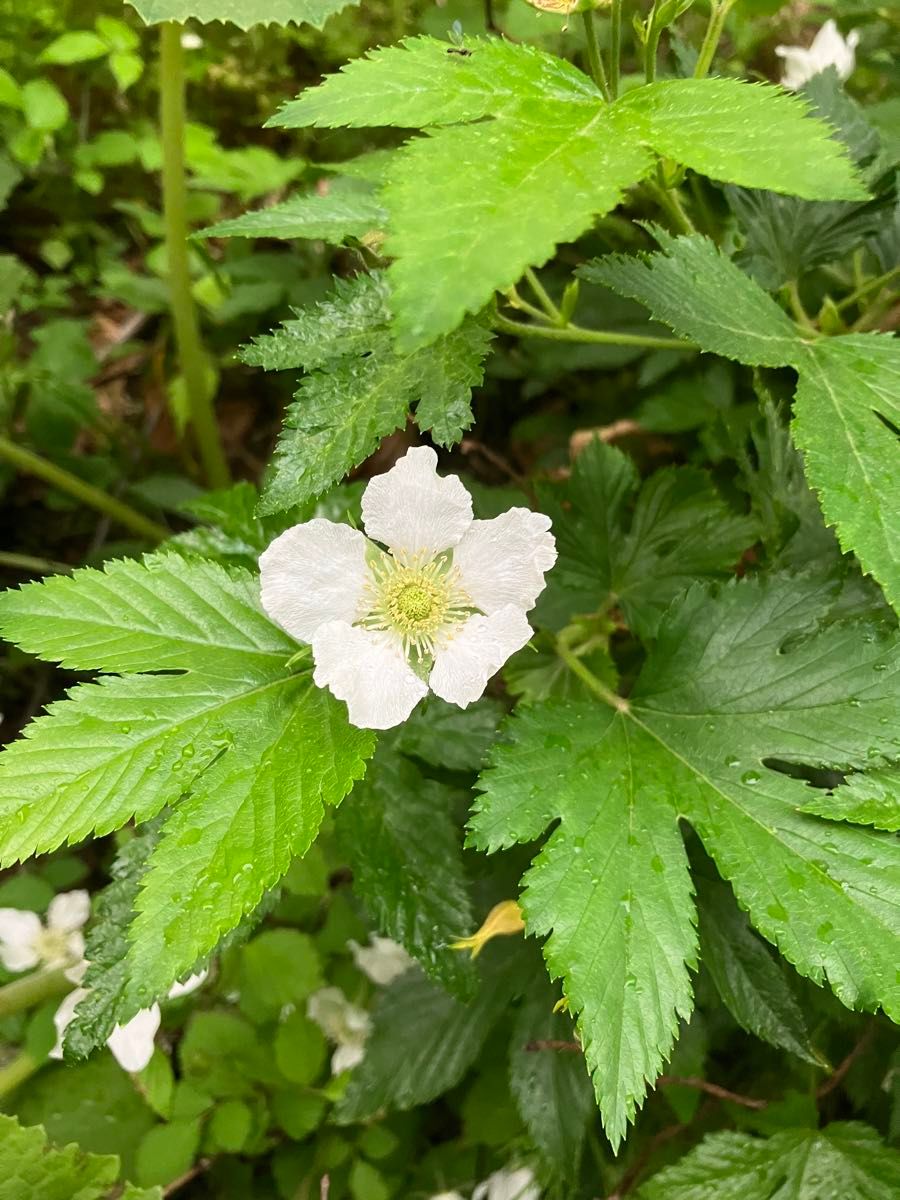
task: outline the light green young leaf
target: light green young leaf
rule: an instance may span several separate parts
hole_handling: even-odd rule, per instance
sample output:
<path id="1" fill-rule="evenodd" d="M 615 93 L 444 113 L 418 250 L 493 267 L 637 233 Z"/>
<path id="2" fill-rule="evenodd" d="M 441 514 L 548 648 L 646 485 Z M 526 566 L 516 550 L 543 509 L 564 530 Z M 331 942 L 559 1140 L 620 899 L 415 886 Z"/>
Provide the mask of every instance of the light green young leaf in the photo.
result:
<path id="1" fill-rule="evenodd" d="M 516 111 L 524 102 L 542 97 L 553 102 L 597 105 L 602 96 L 588 77 L 566 61 L 531 46 L 495 39 L 466 38 L 459 47 L 430 37 L 405 38 L 398 46 L 379 48 L 348 64 L 317 87 L 303 91 L 299 98 L 284 105 L 267 125 L 291 128 L 314 126 L 333 128 L 380 125 L 419 128 L 470 121 Z"/>
<path id="2" fill-rule="evenodd" d="M 49 1143 L 46 1132 L 41 1126 L 27 1127 L 20 1125 L 14 1117 L 0 1114 L 0 1200 L 25 1200 L 26 1196 L 44 1200 L 104 1200 L 118 1179 L 119 1161 L 115 1155 L 98 1155 L 85 1153 L 73 1144 L 59 1149 Z"/>
<path id="3" fill-rule="evenodd" d="M 457 1084 L 476 1061 L 483 1044 L 514 994 L 522 988 L 521 965 L 501 947 L 488 949 L 481 959 L 481 985 L 471 1004 L 462 1003 L 425 978 L 419 971 L 408 971 L 381 992 L 373 1012 L 374 1025 L 362 1063 L 356 1069 L 335 1114 L 342 1124 L 365 1120 L 384 1108 L 407 1110 L 432 1101 Z"/>
<path id="4" fill-rule="evenodd" d="M 800 1006 L 780 965 L 776 963 L 766 945 L 751 929 L 746 917 L 738 908 L 728 886 L 710 881 L 698 882 L 698 897 L 700 945 L 702 961 L 709 971 L 722 1001 L 741 1027 L 766 1041 L 818 1066 L 822 1063 L 811 1047 L 809 1032 Z"/>
<path id="5" fill-rule="evenodd" d="M 470 960 L 448 946 L 474 925 L 461 853 L 462 834 L 452 815 L 453 793 L 447 786 L 424 778 L 410 761 L 395 753 L 380 752 L 371 765 L 365 782 L 339 810 L 336 824 L 339 842 L 352 867 L 354 888 L 366 906 L 378 931 L 393 938 L 417 959 L 429 977 L 455 995 L 465 998 L 473 993 L 476 977 Z"/>
<path id="6" fill-rule="evenodd" d="M 809 797 L 806 784 L 768 766 L 771 760 L 841 770 L 865 770 L 899 755 L 893 724 L 900 673 L 900 637 L 877 627 L 825 623 L 834 587 L 803 576 L 732 583 L 717 595 L 697 585 L 667 613 L 630 699 L 613 705 L 545 702 L 520 711 L 508 725 L 509 743 L 496 748 L 472 825 L 472 842 L 487 851 L 536 839 L 553 820 L 560 821 L 525 878 L 522 907 L 530 930 L 550 935 L 544 951 L 552 976 L 563 976 L 609 1135 L 616 1144 L 673 1043 L 676 1018 L 691 1011 L 688 969 L 695 952 L 690 880 L 676 820 L 689 820 L 756 927 L 806 976 L 828 984 L 848 1007 L 882 1007 L 895 1020 L 900 1014 L 900 990 L 894 965 L 900 950 L 900 846 L 889 836 L 821 820 L 798 811 Z"/>
<path id="7" fill-rule="evenodd" d="M 812 200 L 864 200 L 869 195 L 853 164 L 827 124 L 808 115 L 811 107 L 797 96 L 770 85 L 721 78 L 663 80 L 631 90 L 617 102 L 614 109 L 624 131 L 644 137 L 657 152 L 716 180 L 800 196 Z"/>
<path id="8" fill-rule="evenodd" d="M 804 457 L 807 476 L 818 497 L 827 522 L 835 527 L 843 550 L 853 550 L 863 567 L 877 579 L 894 608 L 900 608 L 900 448 L 896 432 L 900 425 L 900 340 L 880 334 L 862 334 L 819 341 L 798 365 L 800 377 L 796 394 L 793 436 Z"/>
<path id="9" fill-rule="evenodd" d="M 198 231 L 193 237 L 232 237 L 294 239 L 320 239 L 333 244 L 340 244 L 350 237 L 360 238 L 371 231 L 385 228 L 388 214 L 369 187 L 359 186 L 352 188 L 333 186 L 328 194 L 308 193 L 262 209 L 247 212 L 236 218 L 222 221 Z"/>
<path id="10" fill-rule="evenodd" d="M 59 36 L 39 54 L 38 61 L 51 64 L 68 65 L 92 60 L 106 55 L 110 48 L 106 41 L 93 32 L 72 30 Z"/>
<path id="11" fill-rule="evenodd" d="M 699 344 L 702 349 L 751 365 L 780 366 L 799 361 L 805 349 L 797 328 L 780 307 L 752 280 L 719 251 L 712 241 L 698 235 L 675 238 L 659 229 L 653 229 L 662 250 L 645 256 L 611 255 L 591 261 L 577 272 L 586 280 L 606 286 L 645 305 L 655 317 L 678 334 Z"/>
<path id="12" fill-rule="evenodd" d="M 566 484 L 542 488 L 542 506 L 551 514 L 560 558 L 537 609 L 537 619 L 558 627 L 576 613 L 592 613 L 618 604 L 630 626 L 642 636 L 652 637 L 667 605 L 695 579 L 728 575 L 755 535 L 754 522 L 730 510 L 719 497 L 708 475 L 693 467 L 670 468 L 656 473 L 641 488 L 633 461 L 614 448 L 595 440 L 578 455 Z"/>
<path id="13" fill-rule="evenodd" d="M 166 21 L 184 22 L 191 19 L 204 24 L 215 21 L 228 22 L 245 31 L 258 24 L 269 25 L 308 24 L 320 30 L 329 17 L 356 0 L 127 0 L 146 24 L 154 24 Z"/>
<path id="14" fill-rule="evenodd" d="M 832 1196 L 845 1200 L 893 1200 L 900 1189 L 900 1153 L 884 1145 L 876 1131 L 861 1123 L 836 1122 L 821 1129 L 787 1129 L 766 1140 L 735 1132 L 721 1132 L 708 1135 L 693 1151 L 649 1180 L 639 1191 L 640 1200 L 829 1200 Z"/>
<path id="15" fill-rule="evenodd" d="M 868 825 L 893 833 L 900 832 L 900 770 L 896 767 L 886 767 L 868 772 L 849 775 L 844 783 L 830 791 L 817 793 L 801 807 L 803 811 L 833 820 L 843 820 L 855 824 Z"/>

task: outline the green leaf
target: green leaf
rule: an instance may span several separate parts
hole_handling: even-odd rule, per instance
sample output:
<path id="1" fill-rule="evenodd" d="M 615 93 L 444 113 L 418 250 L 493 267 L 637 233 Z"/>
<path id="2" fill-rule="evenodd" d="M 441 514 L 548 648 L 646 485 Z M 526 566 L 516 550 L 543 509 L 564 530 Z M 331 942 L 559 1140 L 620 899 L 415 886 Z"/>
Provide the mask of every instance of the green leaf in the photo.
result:
<path id="1" fill-rule="evenodd" d="M 476 771 L 483 765 L 488 748 L 494 740 L 505 709 L 499 701 L 486 697 L 464 710 L 430 695 L 397 730 L 394 736 L 394 746 L 403 753 L 419 759 L 428 765 L 454 771 Z"/>
<path id="2" fill-rule="evenodd" d="M 658 154 L 672 159 L 716 180 L 790 194 L 812 200 L 866 200 L 867 190 L 840 143 L 832 139 L 830 126 L 809 116 L 809 105 L 796 96 L 770 85 L 722 78 L 664 80 L 633 89 L 614 105 L 623 129 L 633 134 L 635 127 Z"/>
<path id="3" fill-rule="evenodd" d="M 137 1150 L 136 1165 L 136 1175 L 140 1183 L 148 1186 L 169 1184 L 187 1172 L 193 1164 L 199 1147 L 200 1135 L 200 1125 L 198 1121 L 179 1121 L 158 1125 L 148 1131 Z"/>
<path id="4" fill-rule="evenodd" d="M 501 39 L 464 38 L 459 47 L 430 37 L 405 38 L 399 45 L 375 50 L 351 62 L 316 88 L 307 89 L 298 99 L 285 104 L 267 125 L 287 128 L 392 125 L 404 128 L 422 128 L 470 121 L 517 111 L 525 102 L 541 97 L 561 103 L 588 103 L 596 107 L 601 95 L 587 76 L 566 61 L 528 45 L 517 45 Z"/>
<path id="5" fill-rule="evenodd" d="M 702 962 L 709 970 L 722 1001 L 742 1028 L 814 1065 L 821 1066 L 821 1059 L 811 1047 L 809 1033 L 799 1004 L 780 965 L 776 963 L 763 941 L 752 930 L 744 914 L 740 912 L 729 889 L 723 884 L 704 881 L 698 887 L 699 927 Z"/>
<path id="6" fill-rule="evenodd" d="M 408 355 L 398 354 L 389 331 L 386 286 L 382 277 L 363 277 L 337 287 L 331 299 L 299 314 L 273 335 L 259 339 L 244 351 L 245 361 L 275 370 L 303 366 L 309 371 L 286 414 L 284 428 L 275 454 L 274 471 L 261 501 L 262 513 L 274 513 L 317 496 L 375 451 L 383 438 L 405 424 L 411 405 L 418 403 L 416 414 L 420 427 L 444 445 L 459 439 L 472 420 L 470 391 L 482 381 L 482 364 L 491 336 L 484 322 L 473 319 L 427 348 Z"/>
<path id="7" fill-rule="evenodd" d="M 284 26 L 291 24 L 308 24 L 320 30 L 329 17 L 345 8 L 352 0 L 127 0 L 146 24 L 153 24 L 167 21 L 184 22 L 192 19 L 201 23 L 217 21 L 228 22 L 245 31 L 258 24 L 274 24 Z"/>
<path id="8" fill-rule="evenodd" d="M 448 945 L 468 931 L 474 924 L 461 855 L 461 832 L 451 812 L 455 797 L 449 787 L 423 777 L 411 762 L 391 752 L 381 752 L 374 758 L 364 784 L 355 791 L 336 816 L 339 844 L 351 863 L 355 892 L 361 897 L 378 930 L 399 942 L 416 958 L 430 977 L 455 995 L 472 995 L 476 976 L 470 961 Z"/>
<path id="9" fill-rule="evenodd" d="M 104 57 L 109 51 L 109 45 L 95 33 L 87 31 L 71 31 L 61 35 L 43 50 L 38 58 L 39 62 L 62 65 L 69 65 Z"/>
<path id="10" fill-rule="evenodd" d="M 656 319 L 671 327 L 678 335 L 696 342 L 703 349 L 750 365 L 780 366 L 797 362 L 805 351 L 796 326 L 770 297 L 717 249 L 713 241 L 698 235 L 675 238 L 654 227 L 654 233 L 662 248 L 660 252 L 637 256 L 611 255 L 588 263 L 577 272 L 588 281 L 604 285 L 645 305 Z"/>
<path id="11" fill-rule="evenodd" d="M 58 1149 L 48 1143 L 46 1131 L 41 1127 L 23 1127 L 11 1116 L 0 1114 L 0 1200 L 22 1200 L 26 1197 L 38 1197 L 42 1200 L 102 1200 L 118 1178 L 119 1162 L 113 1155 L 100 1156 L 83 1152 L 74 1144 Z"/>
<path id="12" fill-rule="evenodd" d="M 323 985 L 320 962 L 311 937 L 294 929 L 277 928 L 263 930 L 242 948 L 240 960 L 240 1002 L 242 1011 L 258 1024 L 277 1019 L 283 1010 L 301 1006 L 308 996 Z"/>
<path id="13" fill-rule="evenodd" d="M 857 824 L 870 825 L 888 832 L 900 832 L 900 772 L 895 766 L 858 774 L 850 774 L 844 783 L 830 791 L 817 793 L 802 806 L 802 811 L 833 820 L 842 820 Z"/>
<path id="14" fill-rule="evenodd" d="M 33 130 L 47 133 L 54 132 L 62 127 L 69 119 L 69 108 L 65 98 L 58 88 L 47 79 L 34 79 L 25 84 L 21 91 L 22 109 L 29 127 Z"/>
<path id="15" fill-rule="evenodd" d="M 163 554 L 34 584 L 0 598 L 0 629 L 30 649 L 79 667 L 167 673 L 107 677 L 74 689 L 69 700 L 56 703 L 1 758 L 0 845 L 5 862 L 48 850 L 96 831 L 109 832 L 133 817 L 138 823 L 177 803 L 151 856 L 129 935 L 128 986 L 116 1016 L 120 1020 L 162 995 L 248 913 L 315 837 L 326 804 L 337 804 L 360 775 L 374 744 L 371 734 L 351 728 L 341 705 L 286 666 L 297 647 L 261 613 L 255 576 Z"/>
<path id="16" fill-rule="evenodd" d="M 327 194 L 308 193 L 262 209 L 245 213 L 240 217 L 222 221 L 198 231 L 193 237 L 233 237 L 295 239 L 320 239 L 333 244 L 340 244 L 350 237 L 360 238 L 371 231 L 384 228 L 388 216 L 371 188 L 363 186 L 349 188 L 332 186 Z"/>
<path id="17" fill-rule="evenodd" d="M 562 976 L 592 1072 L 606 1130 L 615 1145 L 673 1044 L 677 1016 L 690 1013 L 691 997 L 686 967 L 695 956 L 691 886 L 677 821 L 682 816 L 692 824 L 755 926 L 804 976 L 828 984 L 848 1007 L 882 1007 L 894 1019 L 900 1014 L 896 907 L 900 900 L 900 846 L 886 835 L 821 820 L 798 811 L 810 796 L 806 783 L 774 769 L 772 762 L 847 771 L 877 767 L 898 754 L 892 727 L 900 668 L 900 638 L 882 627 L 826 622 L 835 586 L 809 577 L 777 577 L 733 583 L 716 593 L 696 585 L 666 615 L 629 700 L 600 704 L 545 702 L 520 711 L 508 724 L 509 743 L 496 748 L 472 825 L 472 842 L 488 851 L 538 838 L 552 821 L 560 821 L 526 876 L 522 904 L 529 930 L 550 935 L 544 951 L 552 977 Z"/>
<path id="18" fill-rule="evenodd" d="M 542 489 L 542 505 L 551 515 L 560 557 L 537 609 L 537 620 L 560 626 L 575 613 L 591 613 L 619 606 L 628 624 L 642 636 L 652 636 L 667 605 L 695 579 L 729 574 L 745 549 L 754 541 L 755 523 L 729 509 L 718 496 L 708 475 L 693 467 L 671 468 L 654 473 L 638 491 L 638 473 L 628 456 L 596 439 L 578 455 L 566 484 Z"/>
<path id="19" fill-rule="evenodd" d="M 537 979 L 516 1015 L 510 1050 L 510 1084 L 517 1108 L 534 1142 L 543 1155 L 565 1179 L 577 1178 L 583 1144 L 589 1121 L 594 1114 L 594 1100 L 583 1057 L 580 1053 L 535 1048 L 532 1043 L 542 1041 L 571 1041 L 573 1036 L 572 1021 L 567 1015 L 553 1011 L 556 997 L 547 982 Z"/>
<path id="20" fill-rule="evenodd" d="M 800 377 L 796 394 L 793 438 L 803 454 L 807 476 L 818 497 L 827 522 L 835 527 L 842 549 L 853 550 L 864 568 L 878 580 L 895 609 L 900 607 L 900 461 L 896 431 L 900 424 L 900 343 L 895 338 L 875 333 L 820 340 L 798 366 Z"/>
<path id="21" fill-rule="evenodd" d="M 639 1190 L 640 1200 L 828 1200 L 839 1195 L 840 1200 L 892 1200 L 900 1188 L 900 1154 L 884 1145 L 875 1130 L 860 1123 L 834 1123 L 822 1129 L 787 1129 L 766 1140 L 735 1132 L 713 1133 L 680 1161 L 657 1174 Z"/>
<path id="22" fill-rule="evenodd" d="M 365 1057 L 353 1073 L 347 1090 L 336 1111 L 337 1119 L 344 1124 L 366 1119 L 383 1108 L 405 1110 L 428 1103 L 457 1084 L 474 1064 L 490 1032 L 520 985 L 521 967 L 509 953 L 492 953 L 491 947 L 482 957 L 482 985 L 470 1004 L 461 1003 L 416 971 L 406 972 L 380 993 L 373 1012 L 373 1030 L 367 1042 Z"/>

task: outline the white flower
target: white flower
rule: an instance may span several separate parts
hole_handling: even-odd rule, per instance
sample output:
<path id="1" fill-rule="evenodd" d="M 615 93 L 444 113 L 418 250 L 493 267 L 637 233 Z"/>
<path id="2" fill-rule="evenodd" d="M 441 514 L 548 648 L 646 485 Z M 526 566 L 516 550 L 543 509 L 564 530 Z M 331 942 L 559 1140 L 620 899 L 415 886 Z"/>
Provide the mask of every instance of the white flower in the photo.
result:
<path id="1" fill-rule="evenodd" d="M 81 959 L 84 949 L 84 940 L 81 930 L 90 915 L 90 901 L 88 891 L 78 890 L 56 895 L 49 905 L 45 925 L 35 912 L 8 908 L 0 908 L 0 961 L 8 971 L 19 972 L 41 965 L 48 967 L 72 966 Z"/>
<path id="2" fill-rule="evenodd" d="M 834 20 L 830 19 L 821 26 L 809 48 L 781 45 L 775 47 L 775 53 L 784 60 L 785 65 L 781 81 L 782 86 L 796 91 L 812 78 L 829 67 L 834 66 L 841 81 L 848 79 L 855 69 L 855 49 L 859 41 L 859 33 L 855 30 L 851 31 L 844 40 Z"/>
<path id="3" fill-rule="evenodd" d="M 197 34 L 192 32 L 186 32 L 181 35 L 180 42 L 183 49 L 190 50 L 195 50 L 201 48 L 204 43 L 204 39 Z"/>
<path id="4" fill-rule="evenodd" d="M 368 946 L 361 946 L 352 939 L 348 942 L 356 965 L 371 981 L 378 985 L 388 985 L 395 979 L 406 972 L 412 964 L 412 960 L 403 947 L 389 938 L 372 935 Z"/>
<path id="5" fill-rule="evenodd" d="M 161 1014 L 159 1005 L 155 1003 L 148 1008 L 138 1011 L 133 1018 L 123 1025 L 116 1025 L 107 1039 L 107 1045 L 116 1060 L 123 1069 L 131 1073 L 139 1072 L 147 1066 L 153 1054 L 155 1037 L 160 1025 Z M 49 1056 L 60 1060 L 63 1056 L 63 1034 L 73 1019 L 77 1006 L 89 993 L 89 989 L 78 987 L 66 995 L 54 1013 L 54 1023 L 57 1033 L 57 1040 Z M 168 999 L 175 999 L 189 994 L 201 986 L 209 974 L 205 969 L 182 982 L 173 984 L 168 993 Z M 85 974 L 86 962 L 80 973 Z"/>
<path id="6" fill-rule="evenodd" d="M 472 1200 L 541 1200 L 541 1190 L 536 1183 L 533 1172 L 527 1166 L 517 1169 L 504 1169 L 493 1173 L 483 1182 L 476 1187 L 472 1195 Z"/>
<path id="7" fill-rule="evenodd" d="M 458 1191 L 450 1191 L 437 1194 L 430 1197 L 429 1200 L 464 1200 L 464 1197 Z"/>
<path id="8" fill-rule="evenodd" d="M 314 681 L 348 704 L 350 722 L 359 727 L 387 729 L 404 721 L 429 690 L 463 708 L 480 698 L 489 679 L 532 635 L 524 613 L 534 605 L 557 554 L 548 516 L 517 507 L 491 520 L 474 520 L 471 497 L 457 476 L 438 477 L 436 452 L 424 447 L 411 449 L 391 470 L 371 480 L 362 497 L 362 515 L 366 533 L 319 518 L 291 528 L 274 540 L 260 558 L 262 604 L 268 614 L 298 640 L 311 643 L 315 665 Z"/>
<path id="9" fill-rule="evenodd" d="M 331 1059 L 332 1073 L 336 1075 L 359 1064 L 364 1057 L 366 1041 L 371 1029 L 371 1021 L 368 1013 L 350 1002 L 338 987 L 326 987 L 312 994 L 307 1001 L 307 1014 L 337 1047 Z"/>

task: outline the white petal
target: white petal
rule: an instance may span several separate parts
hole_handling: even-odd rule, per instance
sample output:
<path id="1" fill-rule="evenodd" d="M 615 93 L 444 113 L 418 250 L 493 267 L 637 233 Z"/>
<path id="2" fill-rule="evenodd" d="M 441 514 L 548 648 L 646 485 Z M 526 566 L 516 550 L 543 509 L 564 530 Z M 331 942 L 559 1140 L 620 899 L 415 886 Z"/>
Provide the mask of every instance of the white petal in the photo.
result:
<path id="1" fill-rule="evenodd" d="M 67 936 L 66 941 L 66 950 L 65 963 L 77 965 L 83 958 L 85 947 L 85 940 L 83 934 L 79 931 L 74 931 Z"/>
<path id="2" fill-rule="evenodd" d="M 333 1075 L 338 1075 L 344 1071 L 351 1070 L 363 1060 L 365 1053 L 364 1043 L 348 1043 L 339 1046 L 332 1056 L 331 1067 Z"/>
<path id="3" fill-rule="evenodd" d="M 429 681 L 430 688 L 440 697 L 463 708 L 481 697 L 488 681 L 513 653 L 522 648 L 533 635 L 522 609 L 509 605 L 489 616 L 473 615 L 463 624 L 448 645 L 438 651 Z"/>
<path id="4" fill-rule="evenodd" d="M 371 479 L 362 497 L 362 516 L 367 535 L 389 547 L 398 558 L 406 559 L 419 555 L 430 558 L 440 551 L 458 544 L 472 521 L 472 502 L 469 493 L 457 476 L 439 477 L 436 472 L 437 455 L 430 447 L 412 448 L 387 472 Z"/>
<path id="5" fill-rule="evenodd" d="M 78 890 L 57 894 L 50 903 L 47 914 L 47 924 L 50 929 L 70 933 L 81 929 L 87 921 L 91 910 L 89 893 L 85 890 Z"/>
<path id="6" fill-rule="evenodd" d="M 62 1044 L 64 1033 L 73 1019 L 76 1007 L 88 994 L 88 990 L 83 988 L 76 988 L 65 996 L 57 1008 L 53 1018 L 57 1034 L 57 1040 L 53 1048 L 50 1052 L 50 1057 L 56 1059 L 62 1059 L 63 1055 Z"/>
<path id="7" fill-rule="evenodd" d="M 141 1010 L 123 1026 L 117 1024 L 107 1040 L 107 1045 L 120 1066 L 130 1073 L 139 1072 L 146 1067 L 153 1055 L 155 1036 L 160 1024 L 160 1010 L 158 1005 L 154 1003 L 150 1008 Z"/>
<path id="8" fill-rule="evenodd" d="M 408 970 L 412 964 L 412 960 L 403 947 L 389 938 L 372 935 L 369 946 L 362 946 L 351 939 L 348 943 L 356 965 L 371 981 L 380 986 L 386 986 Z"/>
<path id="9" fill-rule="evenodd" d="M 370 1031 L 371 1021 L 369 1015 L 365 1010 L 351 1003 L 340 989 L 332 986 L 320 989 L 309 997 L 307 1003 L 307 1014 L 322 1030 L 330 1040 L 339 1044 L 362 1044 Z"/>
<path id="10" fill-rule="evenodd" d="M 71 966 L 65 969 L 63 973 L 66 979 L 75 984 L 80 984 L 84 978 L 89 965 L 88 961 L 82 958 L 81 960 L 76 962 Z"/>
<path id="11" fill-rule="evenodd" d="M 169 990 L 166 998 L 171 999 L 180 998 L 189 995 L 201 987 L 208 977 L 208 970 L 204 969 L 199 972 L 190 976 L 182 982 L 175 982 Z"/>
<path id="12" fill-rule="evenodd" d="M 464 1200 L 464 1197 L 458 1191 L 452 1191 L 450 1192 L 444 1192 L 431 1196 L 429 1200 Z"/>
<path id="13" fill-rule="evenodd" d="M 798 90 L 811 78 L 818 72 L 812 61 L 810 51 L 802 47 L 781 45 L 775 47 L 775 53 L 784 60 L 784 70 L 780 81 L 782 86 L 791 90 Z"/>
<path id="14" fill-rule="evenodd" d="M 315 631 L 326 622 L 336 620 L 351 622 L 357 618 L 362 594 L 368 575 L 365 559 L 367 541 L 362 533 L 346 525 L 336 524 L 321 517 L 292 527 L 274 540 L 260 556 L 261 603 L 268 615 L 298 640 L 311 643 Z"/>
<path id="15" fill-rule="evenodd" d="M 36 945 L 43 929 L 42 923 L 38 915 L 32 911 L 9 908 L 0 908 L 0 961 L 7 970 L 17 972 L 29 969 L 36 966 L 41 959 Z"/>
<path id="16" fill-rule="evenodd" d="M 462 587 L 475 605 L 488 615 L 507 605 L 513 605 L 526 611 L 533 607 L 545 584 L 544 574 L 555 564 L 557 556 L 554 536 L 549 532 L 551 523 L 546 515 L 523 508 L 514 508 L 491 520 L 475 520 L 454 551 L 453 563 L 460 573 Z"/>
<path id="17" fill-rule="evenodd" d="M 541 1192 L 535 1182 L 533 1173 L 527 1166 L 514 1170 L 500 1170 L 493 1173 L 473 1191 L 472 1200 L 540 1200 Z"/>
<path id="18" fill-rule="evenodd" d="M 328 687 L 336 697 L 346 702 L 350 722 L 360 728 L 385 729 L 398 725 L 408 718 L 414 707 L 427 693 L 427 686 L 410 668 L 398 644 L 387 635 L 358 628 L 341 621 L 331 621 L 317 629 L 312 644 L 315 665 L 314 682 L 321 687 Z"/>

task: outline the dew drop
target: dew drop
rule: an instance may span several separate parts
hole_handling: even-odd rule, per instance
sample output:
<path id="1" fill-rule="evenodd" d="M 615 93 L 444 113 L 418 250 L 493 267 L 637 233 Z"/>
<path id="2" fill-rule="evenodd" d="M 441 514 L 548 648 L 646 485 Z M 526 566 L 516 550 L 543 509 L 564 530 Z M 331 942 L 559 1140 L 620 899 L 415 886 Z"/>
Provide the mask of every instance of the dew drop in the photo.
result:
<path id="1" fill-rule="evenodd" d="M 750 786 L 754 785 L 760 782 L 761 776 L 758 772 L 750 770 L 743 773 L 741 777 L 741 782 Z"/>

